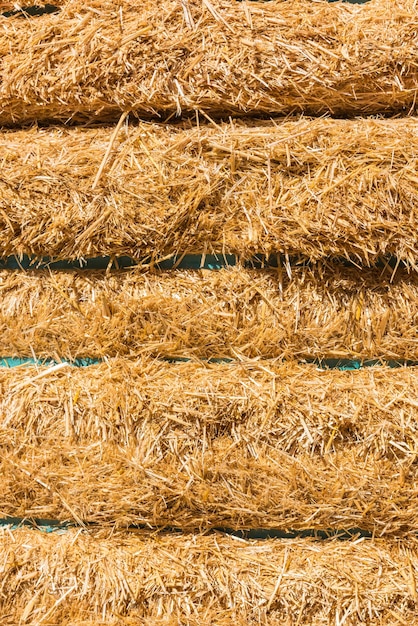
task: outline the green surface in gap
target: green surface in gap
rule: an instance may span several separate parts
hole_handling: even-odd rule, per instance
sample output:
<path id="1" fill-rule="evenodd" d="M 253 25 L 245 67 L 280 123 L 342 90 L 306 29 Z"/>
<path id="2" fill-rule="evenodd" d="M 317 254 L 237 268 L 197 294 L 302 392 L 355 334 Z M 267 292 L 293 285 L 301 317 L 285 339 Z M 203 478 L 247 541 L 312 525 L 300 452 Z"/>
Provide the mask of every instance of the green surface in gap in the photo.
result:
<path id="1" fill-rule="evenodd" d="M 3 12 L 0 14 L 4 17 L 38 17 L 47 14 L 51 14 L 60 12 L 60 8 L 54 5 L 46 4 L 42 6 L 38 5 L 34 6 L 28 6 Z"/>
<path id="2" fill-rule="evenodd" d="M 302 364 L 304 363 L 316 365 L 319 369 L 333 369 L 343 371 L 353 371 L 373 367 L 382 367 L 384 366 L 392 368 L 409 367 L 414 367 L 418 366 L 418 361 L 404 360 L 406 361 L 384 360 L 366 360 L 340 359 L 305 359 L 298 362 Z M 63 363 L 73 367 L 87 367 L 101 363 L 102 359 L 84 357 L 75 359 L 72 361 L 58 361 L 51 359 L 36 359 L 29 357 L 12 357 L 4 356 L 0 358 L 0 368 L 10 368 L 35 365 L 40 367 L 45 366 L 52 367 Z M 210 358 L 201 360 L 204 362 L 214 364 L 241 364 L 241 362 L 230 358 Z M 160 360 L 175 364 L 182 363 L 191 362 L 190 358 L 161 358 Z"/>
<path id="3" fill-rule="evenodd" d="M 226 527 L 216 527 L 208 531 L 214 533 L 220 533 L 244 539 L 271 539 L 275 538 L 282 539 L 308 538 L 309 537 L 322 540 L 326 539 L 335 538 L 345 540 L 352 539 L 356 537 L 372 538 L 372 532 L 360 528 L 338 529 L 311 529 L 297 530 L 263 529 L 262 528 L 237 530 Z M 73 528 L 80 528 L 80 525 L 70 522 L 61 522 L 55 519 L 27 518 L 11 517 L 0 518 L 0 527 L 8 526 L 14 529 L 26 527 L 43 531 L 47 533 L 56 532 L 64 532 Z M 157 531 L 165 533 L 189 534 L 177 527 L 153 528 L 149 528 L 149 526 L 139 524 L 127 526 L 127 530 L 141 530 L 148 531 L 153 533 Z M 99 524 L 87 522 L 85 525 L 86 529 L 102 528 Z"/>
<path id="4" fill-rule="evenodd" d="M 57 271 L 86 270 L 119 270 L 137 267 L 144 269 L 169 270 L 179 269 L 188 270 L 216 270 L 241 265 L 247 269 L 274 269 L 279 267 L 304 266 L 315 267 L 315 263 L 303 257 L 278 254 L 269 256 L 261 255 L 255 255 L 249 259 L 242 260 L 234 254 L 187 254 L 170 256 L 163 259 L 156 259 L 149 257 L 138 259 L 127 256 L 114 257 L 104 256 L 75 260 L 55 260 L 50 257 L 37 258 L 26 255 L 9 257 L 0 259 L 0 270 L 22 270 L 33 271 L 46 269 Z M 391 256 L 377 259 L 375 267 L 396 269 L 405 267 L 405 263 Z M 358 267 L 358 265 L 344 258 L 335 258 L 328 261 L 334 265 L 340 265 L 344 267 Z"/>
<path id="5" fill-rule="evenodd" d="M 47 366 L 51 367 L 63 363 L 67 364 L 74 367 L 86 367 L 100 363 L 102 359 L 88 358 L 77 358 L 72 361 L 57 361 L 50 359 L 36 359 L 28 357 L 0 357 L 0 368 L 10 368 L 33 365 L 40 366 Z"/>

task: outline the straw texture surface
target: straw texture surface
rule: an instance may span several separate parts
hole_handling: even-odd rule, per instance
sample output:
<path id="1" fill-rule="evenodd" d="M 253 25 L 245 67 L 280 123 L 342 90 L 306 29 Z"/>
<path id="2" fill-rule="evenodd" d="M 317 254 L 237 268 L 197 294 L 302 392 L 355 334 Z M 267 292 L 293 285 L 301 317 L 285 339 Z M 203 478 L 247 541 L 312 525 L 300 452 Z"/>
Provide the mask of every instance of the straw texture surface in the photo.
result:
<path id="1" fill-rule="evenodd" d="M 103 530 L 71 530 L 50 536 L 27 530 L 0 529 L 0 622 L 7 625 L 226 624 L 417 624 L 417 444 L 418 376 L 416 368 L 377 368 L 356 372 L 319 371 L 313 366 L 260 359 L 344 358 L 417 360 L 418 278 L 402 269 L 347 269 L 336 264 L 291 268 L 289 264 L 274 271 L 226 270 L 169 273 L 137 270 L 120 273 L 0 272 L 0 355 L 63 358 L 105 358 L 105 362 L 81 371 L 64 364 L 0 371 L 0 516 L 39 517 L 102 524 Z M 0 257 L 16 253 L 72 259 L 98 255 L 163 256 L 173 252 L 301 255 L 315 261 L 338 255 L 367 266 L 387 254 L 416 267 L 417 121 L 294 119 L 281 125 L 265 121 L 216 123 L 216 119 L 234 116 L 412 114 L 416 111 L 418 42 L 415 0 L 375 0 L 363 7 L 303 0 L 257 4 L 207 0 L 164 0 L 155 11 L 155 3 L 59 0 L 60 12 L 35 19 L 0 18 L 0 125 L 86 122 L 90 129 L 37 129 L 4 133 L 0 139 Z M 132 524 L 197 532 L 218 527 L 295 529 L 362 528 L 385 540 L 316 543 L 307 540 L 244 542 L 220 535 L 118 533 Z M 156 358 L 235 358 L 234 364 L 166 363 Z M 174 120 L 183 116 L 195 120 L 167 128 L 144 122 L 128 126 L 133 119 Z M 93 128 L 93 123 L 117 123 L 117 127 Z"/>
<path id="2" fill-rule="evenodd" d="M 136 356 L 147 353 L 155 356 L 208 358 L 281 357 L 313 358 L 344 357 L 402 359 L 417 360 L 418 278 L 403 271 L 363 270 L 331 266 L 293 268 L 290 280 L 284 268 L 274 271 L 243 270 L 239 267 L 213 271 L 146 272 L 138 270 L 123 272 L 22 272 L 0 271 L 0 356 L 30 356 L 61 358 L 119 356 Z"/>
<path id="3" fill-rule="evenodd" d="M 241 3 L 224 0 L 163 0 L 156 11 L 154 2 L 143 2 L 140 6 L 126 0 L 93 0 L 87 4 L 76 0 L 67 0 L 59 13 L 30 20 L 18 18 L 0 18 L 0 125 L 13 124 L 36 120 L 48 120 L 80 122 L 88 120 L 116 122 L 123 112 L 132 111 L 134 115 L 167 118 L 202 111 L 214 117 L 220 116 L 270 113 L 283 114 L 296 111 L 314 114 L 356 115 L 415 111 L 417 89 L 417 31 L 413 16 L 416 10 L 416 0 L 375 0 L 362 6 L 322 1 L 300 0 L 295 2 Z"/>
<path id="4" fill-rule="evenodd" d="M 355 449 L 365 458 L 370 452 L 380 457 L 402 461 L 415 459 L 414 443 L 417 429 L 418 383 L 418 367 L 390 368 L 377 366 L 354 371 L 321 370 L 314 365 L 263 361 L 224 364 L 192 363 L 170 363 L 144 358 L 140 360 L 114 359 L 86 368 L 57 366 L 0 368 L 0 426 L 3 433 L 13 434 L 20 443 L 33 445 L 64 439 L 71 443 L 86 445 L 103 441 L 123 446 L 139 444 L 146 437 L 155 442 L 154 431 L 166 439 L 172 433 L 179 439 L 199 442 L 205 435 L 210 440 L 233 434 L 237 441 L 268 443 L 274 448 L 296 457 L 301 454 L 322 455 L 327 451 L 336 452 L 345 449 Z"/>
<path id="5" fill-rule="evenodd" d="M 238 528 L 322 529 L 360 527 L 377 535 L 415 536 L 418 521 L 416 453 L 418 390 L 418 376 L 415 368 L 391 371 L 385 368 L 356 372 L 315 371 L 314 366 L 275 365 L 270 363 L 231 365 L 164 364 L 147 362 L 127 364 L 122 360 L 78 371 L 25 368 L 2 373 L 0 492 L 1 515 L 67 519 L 117 525 L 142 524 L 179 527 L 192 530 L 219 526 Z"/>
<path id="6" fill-rule="evenodd" d="M 418 560 L 416 543 L 398 545 L 380 541 L 355 543 L 298 541 L 239 542 L 223 536 L 167 537 L 128 536 L 69 532 L 63 535 L 49 535 L 28 530 L 5 531 L 0 532 L 0 553 L 3 581 L 7 591 L 0 601 L 0 617 L 4 625 L 36 624 L 72 626 L 145 625 L 171 626 L 182 624 L 189 626 L 225 626 L 233 623 L 242 626 L 290 626 L 301 625 L 326 626 L 333 624 L 376 626 L 417 623 L 417 585 Z"/>
<path id="7" fill-rule="evenodd" d="M 333 256 L 346 257 L 367 265 L 382 255 L 393 255 L 416 266 L 418 256 L 416 200 L 418 192 L 418 120 L 342 120 L 302 118 L 281 123 L 253 121 L 198 126 L 161 126 L 150 123 L 122 127 L 115 137 L 114 128 L 96 129 L 38 129 L 5 133 L 0 136 L 2 171 L 0 179 L 0 256 L 23 254 L 61 258 L 76 258 L 100 255 L 128 255 L 139 258 L 150 255 L 157 259 L 171 253 L 235 253 L 246 258 L 256 253 L 302 255 L 314 260 Z"/>

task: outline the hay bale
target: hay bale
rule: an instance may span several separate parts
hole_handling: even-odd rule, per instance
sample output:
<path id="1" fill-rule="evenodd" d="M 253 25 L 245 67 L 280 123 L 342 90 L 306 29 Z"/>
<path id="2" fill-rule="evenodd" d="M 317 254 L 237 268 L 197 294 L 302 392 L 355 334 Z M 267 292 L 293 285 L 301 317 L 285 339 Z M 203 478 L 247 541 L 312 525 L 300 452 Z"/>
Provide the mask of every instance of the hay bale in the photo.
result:
<path id="1" fill-rule="evenodd" d="M 172 363 L 145 358 L 138 360 L 114 359 L 86 368 L 32 366 L 0 369 L 0 428 L 2 432 L 14 432 L 28 445 L 38 445 L 44 440 L 71 440 L 86 445 L 102 440 L 123 446 L 140 443 L 147 428 L 156 428 L 163 438 L 169 437 L 170 430 L 180 438 L 201 441 L 205 433 L 209 440 L 234 432 L 238 441 L 247 436 L 253 442 L 266 442 L 290 455 L 308 454 L 317 455 L 354 447 L 364 458 L 371 453 L 384 458 L 413 459 L 415 453 L 410 444 L 415 436 L 418 390 L 418 368 L 405 367 L 393 369 L 378 366 L 351 371 L 321 370 L 312 364 L 281 363 L 273 360 L 222 364 L 184 362 Z"/>
<path id="2" fill-rule="evenodd" d="M 417 327 L 418 276 L 404 272 L 361 270 L 331 266 L 295 267 L 290 280 L 284 269 L 275 271 L 244 270 L 239 267 L 215 271 L 146 272 L 137 269 L 124 272 L 16 272 L 0 271 L 0 356 L 10 356 L 73 359 L 77 357 L 136 356 L 143 354 L 168 357 L 223 358 L 264 357 L 394 359 L 418 361 Z"/>
<path id="3" fill-rule="evenodd" d="M 229 365 L 170 364 L 144 360 L 137 363 L 118 360 L 81 370 L 27 367 L 0 371 L 1 411 L 0 509 L 3 515 L 65 519 L 125 527 L 131 524 L 177 527 L 192 530 L 217 527 L 294 529 L 361 528 L 378 536 L 415 536 L 418 521 L 416 452 L 414 444 L 417 430 L 418 373 L 415 368 L 392 370 L 384 367 L 355 372 L 317 371 L 314 366 L 281 365 L 270 362 Z"/>
<path id="4" fill-rule="evenodd" d="M 60 13 L 29 20 L 0 17 L 0 124 L 5 125 L 41 120 L 58 120 L 63 122 L 116 121 L 123 112 L 131 111 L 134 116 L 168 118 L 200 111 L 214 117 L 265 113 L 286 114 L 297 111 L 318 115 L 328 113 L 341 116 L 415 111 L 417 90 L 417 32 L 411 16 L 415 11 L 415 0 L 375 0 L 362 6 L 345 3 L 311 2 L 232 3 L 227 0 L 186 0 L 164 0 L 156 11 L 154 2 L 142 3 L 140 7 L 126 0 L 93 0 L 87 4 L 76 0 L 67 0 Z"/>
<path id="5" fill-rule="evenodd" d="M 416 585 L 418 563 L 416 542 L 400 545 L 379 541 L 342 543 L 337 541 L 318 543 L 304 540 L 292 541 L 240 542 L 224 536 L 133 536 L 116 534 L 68 532 L 62 535 L 50 535 L 28 530 L 4 531 L 0 532 L 0 555 L 7 591 L 0 605 L 1 623 L 60 624 L 64 626 L 134 624 L 158 625 L 187 624 L 191 626 L 260 625 L 321 625 L 343 622 L 346 626 L 414 623 L 417 608 Z"/>
<path id="6" fill-rule="evenodd" d="M 35 129 L 0 134 L 0 151 L 3 156 L 0 188 L 0 258 L 16 253 L 59 258 L 79 258 L 97 255 L 129 255 L 140 259 L 148 255 L 159 258 L 171 253 L 233 253 L 246 257 L 259 253 L 301 254 L 313 260 L 334 256 L 346 257 L 367 265 L 384 255 L 393 255 L 416 267 L 418 255 L 415 199 L 418 193 L 418 120 L 340 120 L 303 118 L 281 123 L 254 121 L 193 128 L 185 124 L 181 127 L 142 123 L 137 127 L 123 126 L 115 138 L 114 129 Z"/>

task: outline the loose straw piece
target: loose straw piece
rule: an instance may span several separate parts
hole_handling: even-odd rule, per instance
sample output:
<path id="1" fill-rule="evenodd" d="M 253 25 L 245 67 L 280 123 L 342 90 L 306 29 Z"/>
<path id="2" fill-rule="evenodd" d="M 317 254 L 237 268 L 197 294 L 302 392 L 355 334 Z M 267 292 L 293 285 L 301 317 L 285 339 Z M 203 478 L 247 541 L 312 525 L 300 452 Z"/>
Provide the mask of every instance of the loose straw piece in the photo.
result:
<path id="1" fill-rule="evenodd" d="M 112 134 L 104 156 L 99 168 L 96 176 L 92 185 L 92 190 L 94 190 L 99 182 L 102 175 L 112 149 L 116 138 L 119 131 L 122 125 L 129 113 L 130 112 L 125 111 L 127 112 L 123 112 Z"/>

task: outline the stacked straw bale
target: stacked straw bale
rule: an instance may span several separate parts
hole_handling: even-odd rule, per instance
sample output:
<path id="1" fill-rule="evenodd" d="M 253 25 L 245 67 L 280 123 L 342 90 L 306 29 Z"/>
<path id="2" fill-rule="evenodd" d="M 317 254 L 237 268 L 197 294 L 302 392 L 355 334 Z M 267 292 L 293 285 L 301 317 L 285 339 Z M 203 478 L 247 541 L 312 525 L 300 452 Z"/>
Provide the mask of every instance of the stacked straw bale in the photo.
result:
<path id="1" fill-rule="evenodd" d="M 418 193 L 418 120 L 340 120 L 303 118 L 281 123 L 255 121 L 193 127 L 189 124 L 170 126 L 142 123 L 137 127 L 123 126 L 115 138 L 113 129 L 37 129 L 4 133 L 0 139 L 2 170 L 0 182 L 0 255 L 23 254 L 69 259 L 101 255 L 129 255 L 140 259 L 150 255 L 157 259 L 172 253 L 234 253 L 246 258 L 256 253 L 302 255 L 312 260 L 337 256 L 368 264 L 385 255 L 392 255 L 415 266 L 418 254 L 416 197 Z"/>
<path id="2" fill-rule="evenodd" d="M 122 359 L 77 371 L 28 367 L 1 373 L 0 385 L 2 400 L 0 430 L 2 447 L 0 509 L 4 514 L 126 526 L 140 523 L 156 527 L 173 526 L 194 531 L 216 527 L 298 529 L 361 528 L 376 535 L 414 537 L 418 522 L 416 453 L 418 390 L 418 372 L 405 367 L 394 371 L 381 367 L 353 372 L 317 371 L 315 367 L 265 362 L 233 365 L 169 364 L 144 360 L 134 364 Z"/>
<path id="3" fill-rule="evenodd" d="M 2 433 L 13 434 L 27 445 L 40 444 L 46 437 L 86 445 L 101 439 L 122 446 L 140 444 L 146 430 L 155 427 L 167 438 L 171 429 L 190 439 L 209 437 L 234 436 L 238 442 L 247 435 L 249 441 L 265 443 L 290 455 L 315 454 L 354 448 L 365 458 L 370 453 L 382 458 L 415 459 L 414 443 L 418 427 L 416 420 L 418 389 L 418 369 L 408 367 L 392 369 L 385 367 L 371 367 L 353 371 L 321 370 L 313 365 L 277 362 L 272 360 L 225 364 L 198 363 L 188 362 L 174 364 L 145 358 L 136 360 L 114 359 L 84 369 L 61 365 L 36 367 L 0 368 L 0 425 Z"/>
<path id="4" fill-rule="evenodd" d="M 330 624 L 385 626 L 400 624 L 416 624 L 418 557 L 416 541 L 400 545 L 381 541 L 344 543 L 332 540 L 323 544 L 302 540 L 291 541 L 241 542 L 222 536 L 153 536 L 70 532 L 52 535 L 22 529 L 0 532 L 0 555 L 4 585 L 8 592 L 0 601 L 0 618 L 3 625 L 20 623 L 101 626 L 132 625 L 173 626 L 179 624 L 194 626 L 225 626 L 233 623 L 239 626 L 295 625 L 324 626 Z"/>
<path id="5" fill-rule="evenodd" d="M 259 4 L 231 2 L 227 0 L 163 0 L 156 11 L 155 3 L 148 1 L 137 5 L 127 0 L 93 0 L 87 4 L 78 0 L 67 0 L 58 14 L 44 16 L 32 21 L 16 18 L 0 18 L 0 125 L 46 120 L 80 122 L 93 120 L 115 122 L 124 111 L 139 116 L 171 118 L 200 111 L 211 116 L 279 114 L 301 111 L 310 114 L 352 115 L 414 111 L 416 106 L 418 36 L 413 16 L 416 10 L 415 0 L 375 0 L 362 6 L 304 0 Z"/>
<path id="6" fill-rule="evenodd" d="M 322 370 L 301 360 L 342 359 L 418 362 L 418 297 L 416 216 L 418 120 L 288 118 L 281 122 L 250 118 L 302 112 L 306 115 L 410 114 L 416 112 L 418 31 L 413 18 L 417 0 L 375 0 L 364 6 L 306 0 L 260 4 L 222 0 L 170 0 L 138 6 L 126 0 L 58 0 L 60 12 L 33 20 L 0 16 L 0 125 L 19 125 L 0 136 L 0 254 L 73 259 L 100 256 L 152 257 L 150 267 L 123 272 L 0 271 L 0 355 L 52 359 L 94 358 L 103 361 L 82 371 L 65 363 L 0 370 L 0 516 L 70 521 L 80 526 L 51 536 L 30 530 L 5 527 L 0 531 L 0 620 L 2 624 L 257 624 L 418 624 L 416 577 L 418 569 L 417 448 L 418 369 L 381 366 L 352 372 Z M 278 255 L 278 269 L 249 270 L 243 265 L 218 271 L 156 271 L 155 261 L 172 254 Z M 370 542 L 267 541 L 257 544 L 221 534 L 227 529 L 361 530 L 374 536 Z M 56 124 L 51 128 L 21 129 L 33 121 Z M 154 121 L 181 118 L 176 125 L 158 126 Z M 61 123 L 86 123 L 84 128 L 58 128 Z M 356 262 L 358 267 L 337 263 L 335 256 Z M 309 264 L 291 264 L 289 257 L 303 257 Z M 389 267 L 390 255 L 402 266 Z"/>
<path id="7" fill-rule="evenodd" d="M 360 270 L 335 264 L 313 267 L 292 267 L 290 280 L 285 270 L 245 270 L 239 267 L 213 271 L 144 271 L 137 269 L 121 272 L 50 272 L 45 270 L 29 272 L 0 271 L 0 356 L 11 356 L 73 359 L 78 357 L 137 356 L 147 354 L 155 356 L 197 358 L 346 358 L 418 361 L 417 325 L 418 315 L 418 277 L 403 270 Z"/>

